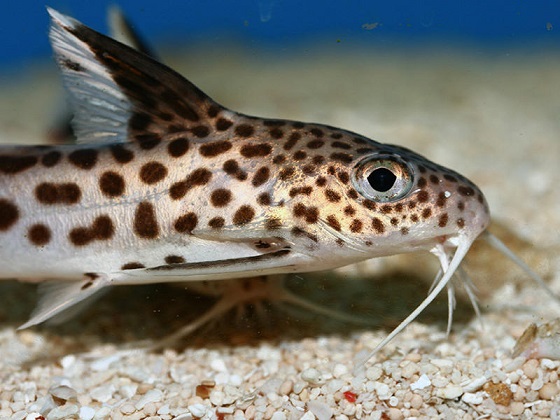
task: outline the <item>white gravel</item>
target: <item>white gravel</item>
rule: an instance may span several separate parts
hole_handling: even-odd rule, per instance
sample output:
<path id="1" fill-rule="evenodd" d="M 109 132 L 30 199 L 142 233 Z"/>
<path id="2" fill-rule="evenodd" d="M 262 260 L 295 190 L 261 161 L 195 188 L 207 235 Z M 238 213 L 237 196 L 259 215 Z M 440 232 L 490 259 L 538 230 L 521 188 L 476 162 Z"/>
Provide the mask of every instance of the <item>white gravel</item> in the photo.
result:
<path id="1" fill-rule="evenodd" d="M 239 324 L 227 321 L 194 334 L 178 349 L 167 349 L 160 353 L 126 350 L 127 344 L 141 338 L 154 341 L 206 309 L 211 301 L 179 296 L 178 290 L 161 286 L 114 290 L 77 318 L 61 325 L 16 332 L 15 328 L 25 321 L 35 301 L 34 286 L 6 281 L 0 284 L 0 419 L 169 419 L 262 418 L 266 419 L 433 418 L 560 418 L 560 360 L 512 357 L 515 342 L 532 323 L 539 325 L 560 317 L 560 305 L 498 254 L 481 245 L 472 250 L 467 268 L 480 290 L 483 330 L 464 297 L 460 296 L 452 335 L 445 337 L 446 298 L 436 301 L 421 320 L 412 324 L 363 368 L 354 372 L 354 362 L 372 349 L 393 325 L 421 300 L 436 269 L 430 257 L 408 256 L 371 261 L 328 276 L 308 276 L 306 281 L 291 279 L 292 290 L 342 310 L 368 316 L 376 326 L 366 331 L 299 312 L 289 316 L 277 311 L 264 320 Z M 560 202 L 558 198 L 560 145 L 560 53 L 554 52 L 510 51 L 506 53 L 456 52 L 434 49 L 420 52 L 363 50 L 327 53 L 310 50 L 305 54 L 256 60 L 230 49 L 229 57 L 193 52 L 184 60 L 168 60 L 223 104 L 248 113 L 321 122 L 351 129 L 379 140 L 407 146 L 468 176 L 484 190 L 493 212 L 496 233 L 551 282 L 551 287 L 560 294 Z M 0 101 L 0 134 L 3 142 L 39 142 L 52 113 L 56 84 L 50 72 L 37 71 L 30 76 L 3 86 Z"/>

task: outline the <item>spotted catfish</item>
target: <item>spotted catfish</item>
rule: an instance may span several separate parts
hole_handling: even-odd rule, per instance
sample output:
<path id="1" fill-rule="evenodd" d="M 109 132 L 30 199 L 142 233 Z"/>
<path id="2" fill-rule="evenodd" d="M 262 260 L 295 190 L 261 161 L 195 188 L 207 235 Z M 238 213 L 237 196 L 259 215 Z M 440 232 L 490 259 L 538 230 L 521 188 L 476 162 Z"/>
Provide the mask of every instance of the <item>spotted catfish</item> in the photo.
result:
<path id="1" fill-rule="evenodd" d="M 357 134 L 325 125 L 258 118 L 237 113 L 218 104 L 183 77 L 148 56 L 100 34 L 69 17 L 49 9 L 52 20 L 50 39 L 73 107 L 78 144 L 54 146 L 12 146 L 0 148 L 0 277 L 35 281 L 56 280 L 25 327 L 40 323 L 111 285 L 229 279 L 272 274 L 326 270 L 371 258 L 409 252 L 430 251 L 440 259 L 443 274 L 437 278 L 437 285 L 411 318 L 423 309 L 446 286 L 472 243 L 489 224 L 489 209 L 481 192 L 470 180 L 403 147 L 381 144 Z"/>

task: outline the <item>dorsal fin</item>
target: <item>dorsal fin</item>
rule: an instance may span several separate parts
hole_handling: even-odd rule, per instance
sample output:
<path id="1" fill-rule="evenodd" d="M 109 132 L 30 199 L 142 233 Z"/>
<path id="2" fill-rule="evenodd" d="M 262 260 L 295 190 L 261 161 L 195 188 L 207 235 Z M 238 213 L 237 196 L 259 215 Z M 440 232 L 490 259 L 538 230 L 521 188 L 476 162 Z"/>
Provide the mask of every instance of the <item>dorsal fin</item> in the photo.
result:
<path id="1" fill-rule="evenodd" d="M 139 33 L 134 28 L 119 6 L 115 5 L 111 5 L 108 10 L 107 17 L 109 28 L 109 33 L 111 38 L 119 42 L 145 54 L 155 59 L 159 59 L 157 55 Z"/>
<path id="2" fill-rule="evenodd" d="M 48 8 L 52 21 L 50 37 L 58 64 L 63 74 L 64 83 L 70 94 L 74 115 L 74 128 L 79 142 L 122 142 L 136 140 L 148 146 L 168 133 L 187 132 L 199 137 L 205 137 L 210 129 L 207 119 L 215 115 L 223 108 L 192 84 L 170 68 L 131 48 L 96 32 L 77 21 Z"/>

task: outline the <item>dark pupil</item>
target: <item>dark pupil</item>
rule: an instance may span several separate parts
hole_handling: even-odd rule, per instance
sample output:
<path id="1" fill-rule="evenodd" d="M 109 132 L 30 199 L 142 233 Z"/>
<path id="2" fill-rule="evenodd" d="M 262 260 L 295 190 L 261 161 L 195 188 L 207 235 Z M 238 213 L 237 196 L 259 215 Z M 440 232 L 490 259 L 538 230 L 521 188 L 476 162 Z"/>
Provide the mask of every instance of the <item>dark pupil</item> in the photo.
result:
<path id="1" fill-rule="evenodd" d="M 392 188 L 396 180 L 396 176 L 389 169 L 385 168 L 380 168 L 373 171 L 367 178 L 370 185 L 374 190 L 381 192 L 386 192 Z"/>

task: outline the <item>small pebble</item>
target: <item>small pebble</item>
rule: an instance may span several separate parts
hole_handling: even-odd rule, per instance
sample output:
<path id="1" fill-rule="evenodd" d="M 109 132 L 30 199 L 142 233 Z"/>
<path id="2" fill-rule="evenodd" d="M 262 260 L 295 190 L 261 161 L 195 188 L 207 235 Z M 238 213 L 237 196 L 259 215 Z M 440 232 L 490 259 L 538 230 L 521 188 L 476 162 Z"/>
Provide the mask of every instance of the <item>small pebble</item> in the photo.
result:
<path id="1" fill-rule="evenodd" d="M 87 406 L 82 406 L 79 411 L 79 419 L 82 420 L 92 420 L 95 415 L 95 409 L 92 408 Z"/>
<path id="2" fill-rule="evenodd" d="M 559 390 L 560 392 L 558 385 L 554 383 L 546 383 L 540 388 L 539 393 L 539 397 L 544 400 L 550 400 L 559 395 Z"/>
<path id="3" fill-rule="evenodd" d="M 198 417 L 202 417 L 206 414 L 207 410 L 206 406 L 202 404 L 193 404 L 195 405 L 190 405 L 189 404 L 188 409 L 193 416 Z"/>
<path id="4" fill-rule="evenodd" d="M 431 381 L 430 380 L 426 374 L 422 374 L 417 381 L 411 384 L 410 387 L 411 390 L 420 390 L 425 388 L 431 385 Z"/>

